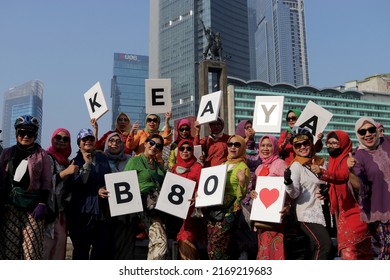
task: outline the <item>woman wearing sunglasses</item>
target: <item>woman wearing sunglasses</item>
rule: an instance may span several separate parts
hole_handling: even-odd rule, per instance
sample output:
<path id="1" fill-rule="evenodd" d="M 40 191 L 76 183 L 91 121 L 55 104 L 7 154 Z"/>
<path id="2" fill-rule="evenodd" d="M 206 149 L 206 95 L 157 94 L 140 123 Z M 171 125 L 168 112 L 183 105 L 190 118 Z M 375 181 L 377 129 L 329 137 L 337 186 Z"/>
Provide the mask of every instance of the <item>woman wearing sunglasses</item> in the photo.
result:
<path id="1" fill-rule="evenodd" d="M 278 140 L 279 153 L 282 159 L 289 165 L 293 159 L 294 159 L 295 155 L 293 147 L 290 142 L 292 128 L 294 127 L 297 120 L 301 114 L 301 110 L 297 109 L 292 109 L 287 112 L 286 116 L 286 120 L 288 127 L 285 131 L 281 132 L 280 136 Z M 324 134 L 320 133 L 316 142 L 314 146 L 316 153 L 320 152 L 323 147 L 322 139 Z"/>
<path id="2" fill-rule="evenodd" d="M 244 138 L 238 135 L 233 135 L 228 138 L 227 145 L 228 152 L 227 161 L 223 164 L 227 164 L 227 174 L 222 209 L 225 214 L 221 218 L 216 217 L 212 214 L 214 209 L 210 206 L 207 210 L 208 214 L 207 229 L 207 248 L 209 259 L 219 260 L 236 259 L 238 252 L 236 241 L 233 236 L 237 225 L 237 218 L 239 217 L 242 207 L 241 202 L 245 197 L 250 179 L 250 171 L 246 163 L 246 148 Z"/>
<path id="3" fill-rule="evenodd" d="M 332 215 L 335 215 L 337 226 L 337 236 L 339 257 L 344 260 L 373 259 L 373 254 L 371 248 L 371 237 L 368 231 L 367 223 L 361 221 L 359 204 L 348 186 L 348 169 L 347 162 L 349 155 L 352 151 L 352 142 L 347 133 L 340 130 L 335 130 L 328 133 L 326 140 L 326 146 L 330 156 L 327 170 L 316 165 L 311 165 L 311 170 L 319 176 L 321 180 L 327 181 L 330 185 L 329 191 L 330 207 Z"/>
<path id="4" fill-rule="evenodd" d="M 157 134 L 151 134 L 145 141 L 143 144 L 143 153 L 138 156 L 131 157 L 127 163 L 124 170 L 136 170 L 139 184 L 144 211 L 139 214 L 140 218 L 146 229 L 149 238 L 149 242 L 147 260 L 158 260 L 167 259 L 168 255 L 168 244 L 166 230 L 164 226 L 165 222 L 165 214 L 155 209 L 156 204 L 165 176 L 165 171 L 163 167 L 157 159 L 157 155 L 161 153 L 164 141 L 161 135 Z"/>
<path id="5" fill-rule="evenodd" d="M 45 235 L 44 258 L 50 260 L 64 260 L 66 255 L 67 235 L 67 230 L 65 212 L 66 203 L 65 202 L 69 193 L 66 192 L 65 183 L 70 175 L 78 174 L 79 166 L 75 165 L 69 161 L 69 157 L 72 151 L 71 146 L 71 137 L 69 131 L 64 128 L 58 128 L 52 133 L 51 144 L 47 149 L 48 154 L 50 155 L 52 166 L 53 175 L 52 176 L 53 188 L 50 193 L 48 201 L 48 206 L 50 210 L 50 220 L 46 219 L 47 224 L 46 225 Z"/>
<path id="6" fill-rule="evenodd" d="M 309 248 L 310 252 L 309 258 L 315 260 L 325 260 L 330 259 L 331 247 L 332 245 L 330 236 L 326 227 L 326 221 L 322 206 L 322 197 L 319 196 L 320 186 L 326 182 L 319 179 L 317 175 L 311 170 L 311 165 L 323 166 L 324 161 L 321 157 L 315 156 L 313 140 L 313 136 L 307 128 L 293 127 L 290 142 L 293 147 L 295 153 L 295 157 L 290 166 L 285 172 L 284 176 L 287 194 L 294 200 L 296 211 L 296 216 L 302 231 L 309 238 L 310 246 Z"/>
<path id="7" fill-rule="evenodd" d="M 284 241 L 284 225 L 280 224 L 259 222 L 255 222 L 255 226 L 257 229 L 258 245 L 257 260 L 285 260 Z M 270 176 L 279 177 L 284 176 L 284 172 L 287 167 L 285 161 L 280 158 L 278 149 L 277 140 L 273 135 L 265 135 L 260 139 L 259 148 L 259 154 L 262 161 L 262 164 L 258 166 L 255 172 L 256 177 L 253 183 L 254 187 L 256 184 L 256 180 L 261 176 Z M 286 204 L 281 213 L 284 217 L 290 209 L 290 204 L 289 199 L 286 199 Z M 258 194 L 254 189 L 251 193 L 251 199 L 258 199 Z"/>
<path id="8" fill-rule="evenodd" d="M 162 136 L 164 140 L 162 144 L 165 146 L 171 144 L 172 140 L 172 134 L 171 127 L 169 122 L 171 118 L 171 112 L 165 112 L 165 124 L 164 128 L 162 132 L 159 131 L 160 123 L 160 117 L 155 114 L 148 114 L 145 119 L 145 128 L 136 132 L 129 134 L 126 140 L 125 145 L 127 149 L 134 151 L 135 155 L 139 155 L 143 153 L 145 149 L 145 145 L 144 144 L 148 137 L 153 134 L 158 134 Z M 162 149 L 157 155 L 159 161 L 164 167 L 164 162 L 162 158 Z"/>
<path id="9" fill-rule="evenodd" d="M 52 184 L 51 164 L 48 154 L 36 142 L 39 126 L 38 119 L 29 115 L 25 115 L 17 118 L 14 125 L 15 129 L 16 145 L 8 148 L 4 149 L 0 157 L 0 259 L 5 260 L 38 260 L 43 258 L 44 234 L 44 224 L 47 211 L 47 200 Z"/>
<path id="10" fill-rule="evenodd" d="M 389 136 L 385 136 L 381 137 L 376 127 L 376 123 L 372 118 L 366 117 L 362 117 L 356 121 L 355 126 L 356 135 L 359 142 L 359 146 L 354 156 L 350 154 L 347 161 L 347 165 L 349 170 L 349 179 L 352 186 L 359 194 L 360 214 L 361 221 L 368 223 L 370 229 L 379 246 L 378 259 L 383 260 L 390 260 L 390 180 L 389 176 L 390 172 L 390 140 Z"/>
<path id="11" fill-rule="evenodd" d="M 183 139 L 189 140 L 189 141 L 193 142 L 193 137 L 191 134 L 191 124 L 189 120 L 185 118 L 179 121 L 177 125 L 175 133 L 176 135 L 176 140 L 172 143 L 168 161 L 168 168 L 171 170 L 176 163 L 176 159 L 178 155 L 178 151 L 177 146 L 178 148 L 178 143 Z"/>
<path id="12" fill-rule="evenodd" d="M 178 150 L 178 154 L 176 163 L 172 169 L 173 173 L 196 182 L 192 203 L 191 204 L 186 218 L 182 223 L 180 230 L 177 235 L 178 246 L 180 258 L 183 260 L 196 260 L 200 259 L 199 253 L 197 247 L 197 243 L 200 241 L 204 241 L 206 230 L 206 226 L 202 218 L 194 218 L 193 214 L 195 210 L 194 203 L 201 172 L 202 166 L 197 160 L 193 153 L 194 149 L 193 142 L 183 138 L 178 144 L 177 148 Z"/>

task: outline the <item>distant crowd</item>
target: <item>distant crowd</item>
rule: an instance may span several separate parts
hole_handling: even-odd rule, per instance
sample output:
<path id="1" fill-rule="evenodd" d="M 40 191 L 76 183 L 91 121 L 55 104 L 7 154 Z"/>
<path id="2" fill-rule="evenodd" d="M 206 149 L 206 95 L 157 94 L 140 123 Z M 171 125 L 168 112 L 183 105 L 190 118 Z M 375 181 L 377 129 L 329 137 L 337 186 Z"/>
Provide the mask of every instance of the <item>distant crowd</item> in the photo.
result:
<path id="1" fill-rule="evenodd" d="M 72 136 L 65 127 L 53 130 L 50 147 L 42 148 L 36 141 L 40 125 L 35 116 L 23 115 L 15 120 L 15 135 L 17 143 L 0 151 L 0 260 L 65 260 L 68 236 L 72 243 L 72 260 L 128 260 L 140 258 L 136 252 L 139 241 L 147 241 L 146 260 L 160 260 L 176 258 L 182 260 L 208 259 L 213 260 L 274 260 L 297 259 L 324 260 L 335 259 L 352 260 L 390 260 L 390 138 L 384 134 L 384 126 L 367 116 L 356 120 L 355 132 L 360 145 L 353 147 L 350 137 L 345 131 L 335 130 L 313 136 L 309 128 L 294 126 L 302 111 L 294 109 L 286 113 L 287 128 L 277 137 L 265 133 L 257 142 L 251 120 L 242 120 L 237 124 L 235 134 L 229 135 L 224 132 L 224 120 L 220 118 L 207 124 L 209 131 L 205 137 L 200 137 L 201 125 L 185 118 L 178 121 L 175 129 L 170 125 L 171 113 L 167 112 L 163 123 L 158 114 L 148 114 L 145 119 L 145 128 L 140 128 L 138 121 L 132 124 L 128 115 L 122 112 L 115 119 L 116 128 L 100 136 L 97 119 L 91 119 L 91 127 L 81 129 L 77 135 L 77 152 L 75 158 L 70 158 L 72 151 L 71 142 Z M 106 187 L 105 174 L 136 170 L 143 208 L 142 212 L 116 216 L 110 214 L 108 199 L 111 194 Z M 155 208 L 167 172 L 192 180 L 195 185 L 186 219 L 182 219 Z M 280 211 L 281 223 L 250 220 L 253 202 L 261 197 L 255 186 L 265 176 L 280 177 L 285 195 Z M 226 165 L 226 180 L 222 205 L 195 208 L 202 168 Z M 325 146 L 329 156 L 328 161 L 317 155 Z M 172 253 L 173 246 L 171 240 L 177 244 L 177 252 Z M 193 151 L 200 146 L 202 151 L 200 156 Z M 180 197 L 180 188 L 174 194 Z"/>

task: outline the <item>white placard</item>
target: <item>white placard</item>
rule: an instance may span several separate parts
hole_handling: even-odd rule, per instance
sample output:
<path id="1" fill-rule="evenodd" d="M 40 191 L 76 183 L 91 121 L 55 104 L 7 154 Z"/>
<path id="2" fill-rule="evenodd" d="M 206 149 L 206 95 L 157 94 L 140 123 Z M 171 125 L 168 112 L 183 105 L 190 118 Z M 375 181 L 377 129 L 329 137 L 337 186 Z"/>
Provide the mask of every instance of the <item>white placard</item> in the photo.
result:
<path id="1" fill-rule="evenodd" d="M 283 177 L 259 176 L 258 175 L 256 185 L 256 190 L 258 197 L 254 199 L 251 211 L 250 220 L 255 221 L 260 221 L 277 223 L 281 223 L 281 216 L 280 212 L 283 208 L 286 194 L 285 190 L 284 179 Z"/>
<path id="2" fill-rule="evenodd" d="M 176 174 L 169 172 L 167 172 L 165 176 L 158 200 L 156 205 L 156 209 L 183 219 L 186 219 L 190 205 L 190 200 L 193 196 L 194 191 L 196 182 Z"/>
<path id="3" fill-rule="evenodd" d="M 217 120 L 220 108 L 221 101 L 222 97 L 222 91 L 215 91 L 217 92 L 210 93 L 202 96 L 197 117 L 197 122 L 198 120 L 199 124 L 203 124 L 211 122 Z"/>
<path id="4" fill-rule="evenodd" d="M 198 162 L 202 162 L 200 160 L 200 158 L 203 154 L 202 151 L 202 146 L 200 145 L 195 145 L 194 148 L 194 155 L 197 159 Z"/>
<path id="5" fill-rule="evenodd" d="M 151 113 L 156 114 L 170 112 L 172 108 L 171 95 L 171 79 L 145 79 L 145 99 L 146 113 L 149 114 Z"/>
<path id="6" fill-rule="evenodd" d="M 308 128 L 314 136 L 314 144 L 318 140 L 317 137 L 319 133 L 323 132 L 327 125 L 330 121 L 333 116 L 331 112 L 311 101 L 309 101 L 305 108 L 296 122 L 294 126 L 304 127 Z"/>
<path id="7" fill-rule="evenodd" d="M 253 128 L 256 132 L 271 133 L 279 133 L 281 130 L 284 100 L 284 96 L 256 96 L 254 112 L 253 123 Z"/>
<path id="8" fill-rule="evenodd" d="M 88 109 L 89 114 L 91 119 L 93 118 L 98 119 L 102 116 L 107 112 L 108 112 L 108 108 L 105 100 L 103 92 L 101 88 L 100 82 L 98 82 L 93 86 L 85 93 L 84 94 L 85 101 Z"/>
<path id="9" fill-rule="evenodd" d="M 137 173 L 134 169 L 130 171 L 126 171 L 114 173 L 110 173 L 105 175 L 106 188 L 109 193 L 108 199 L 110 210 L 111 216 L 115 216 L 133 213 L 142 212 L 143 210 L 142 202 L 138 180 Z"/>
<path id="10" fill-rule="evenodd" d="M 201 174 L 198 187 L 198 194 L 196 198 L 195 207 L 202 207 L 218 205 L 222 205 L 223 201 L 227 172 L 227 165 L 223 164 L 222 165 L 204 168 L 201 170 Z"/>

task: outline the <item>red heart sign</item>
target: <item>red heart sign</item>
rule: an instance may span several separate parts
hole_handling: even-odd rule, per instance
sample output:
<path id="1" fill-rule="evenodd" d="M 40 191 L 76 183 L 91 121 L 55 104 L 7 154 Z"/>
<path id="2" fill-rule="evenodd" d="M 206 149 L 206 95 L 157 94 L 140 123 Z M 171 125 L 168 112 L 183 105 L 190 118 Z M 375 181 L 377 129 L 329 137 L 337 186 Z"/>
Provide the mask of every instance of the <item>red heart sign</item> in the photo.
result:
<path id="1" fill-rule="evenodd" d="M 263 188 L 260 192 L 259 196 L 260 200 L 264 205 L 267 208 L 271 205 L 278 199 L 279 195 L 279 190 L 274 188 L 275 189 L 270 190 L 267 188 Z"/>

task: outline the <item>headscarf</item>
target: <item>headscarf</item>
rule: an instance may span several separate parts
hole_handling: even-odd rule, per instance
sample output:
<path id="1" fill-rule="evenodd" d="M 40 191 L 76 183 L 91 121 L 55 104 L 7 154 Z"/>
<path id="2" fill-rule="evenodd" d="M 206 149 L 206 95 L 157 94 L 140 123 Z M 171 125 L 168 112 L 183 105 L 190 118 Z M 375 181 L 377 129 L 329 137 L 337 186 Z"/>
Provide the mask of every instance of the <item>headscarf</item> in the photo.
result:
<path id="1" fill-rule="evenodd" d="M 359 149 L 368 150 L 372 149 L 376 149 L 376 148 L 380 143 L 380 139 L 378 129 L 376 133 L 377 137 L 377 141 L 374 147 L 370 148 L 364 145 L 360 139 L 361 136 L 359 135 L 357 131 L 366 123 L 371 123 L 375 128 L 377 123 L 371 118 L 369 117 L 362 117 L 358 119 L 355 124 L 355 133 L 359 142 L 358 150 Z"/>
<path id="2" fill-rule="evenodd" d="M 149 126 L 145 125 L 145 128 L 144 130 L 150 134 L 158 133 L 159 132 L 159 128 L 161 120 L 159 116 L 155 114 L 151 113 L 152 114 L 148 114 L 145 119 L 145 124 L 147 123 L 147 118 L 152 117 L 152 116 L 157 118 L 157 129 L 155 131 L 151 131 L 148 127 Z"/>
<path id="3" fill-rule="evenodd" d="M 177 132 L 176 138 L 175 142 L 178 143 L 183 139 L 180 135 L 179 130 L 182 126 L 188 126 L 191 130 L 191 124 L 189 120 L 185 118 L 182 118 L 178 123 L 176 128 Z M 190 133 L 188 138 L 185 139 L 187 140 L 193 141 L 194 138 L 193 138 Z"/>
<path id="4" fill-rule="evenodd" d="M 335 172 L 341 168 L 340 165 L 344 158 L 348 157 L 350 152 L 352 152 L 352 142 L 347 133 L 341 130 L 334 130 L 336 131 L 331 131 L 327 134 L 326 141 L 327 141 L 331 138 L 337 138 L 339 142 L 340 146 L 341 154 L 335 157 L 329 157 L 328 169 L 331 173 L 335 174 Z M 337 198 L 334 187 L 334 183 L 331 183 L 331 189 L 330 187 L 329 192 L 331 203 L 331 213 L 335 213 L 337 206 Z"/>
<path id="5" fill-rule="evenodd" d="M 246 163 L 246 149 L 245 142 L 244 138 L 239 135 L 233 134 L 235 135 L 230 136 L 228 140 L 227 141 L 228 144 L 234 136 L 242 146 L 238 149 L 238 157 L 233 159 L 230 154 L 228 154 L 226 164 L 234 164 L 238 163 L 242 161 Z"/>
<path id="6" fill-rule="evenodd" d="M 279 158 L 279 148 L 277 142 L 278 141 L 275 136 L 269 134 L 265 134 L 260 140 L 259 145 L 259 157 L 261 158 L 262 162 L 262 164 L 268 165 L 272 163 L 274 161 Z M 271 156 L 265 159 L 261 153 L 260 152 L 260 148 L 263 141 L 263 140 L 267 138 L 269 139 L 271 143 L 273 148 L 273 152 Z"/>
<path id="7" fill-rule="evenodd" d="M 131 127 L 131 121 L 129 117 L 126 113 L 122 112 L 120 112 L 117 117 L 115 122 L 115 126 L 117 131 L 121 131 L 122 134 L 124 135 L 128 135 L 130 131 Z M 125 116 L 129 121 L 127 126 L 125 130 L 124 132 L 123 130 L 123 133 L 119 128 L 118 123 L 118 119 L 122 116 Z"/>
<path id="8" fill-rule="evenodd" d="M 67 129 L 63 128 L 57 128 L 53 133 L 51 139 L 51 146 L 48 147 L 47 150 L 48 153 L 55 158 L 55 159 L 60 165 L 67 166 L 69 165 L 69 159 L 68 159 L 71 154 L 72 150 L 71 149 L 71 143 L 70 141 L 68 146 L 63 150 L 59 150 L 55 148 L 54 143 L 54 138 L 58 133 L 63 132 L 71 140 L 71 136 L 69 131 Z"/>
<path id="9" fill-rule="evenodd" d="M 109 134 L 105 142 L 104 149 L 104 153 L 109 159 L 114 160 L 124 160 L 126 157 L 124 151 L 124 144 L 121 137 L 120 133 L 116 132 L 112 132 L 114 133 Z M 108 144 L 110 139 L 115 135 L 119 137 L 119 140 L 121 140 L 120 149 L 119 153 L 117 154 L 112 154 L 109 149 Z"/>
<path id="10" fill-rule="evenodd" d="M 309 137 L 305 134 L 298 134 L 292 139 L 293 143 L 292 141 L 293 148 L 295 155 L 294 159 L 291 161 L 290 166 L 293 162 L 297 162 L 303 165 L 311 165 L 314 158 L 314 163 L 317 165 L 322 166 L 324 163 L 324 159 L 315 155 L 314 143 L 313 142 L 313 137 Z M 295 151 L 294 143 L 303 140 L 308 140 L 310 143 L 311 151 L 308 156 L 303 157 L 296 154 Z"/>
<path id="11" fill-rule="evenodd" d="M 292 112 L 296 115 L 297 119 L 298 119 L 301 114 L 301 110 L 297 109 L 291 109 L 287 112 L 286 117 L 286 119 L 291 112 Z M 287 131 L 289 133 L 291 133 L 292 128 L 288 126 Z"/>
<path id="12" fill-rule="evenodd" d="M 191 166 L 197 161 L 197 159 L 194 155 L 194 153 L 192 150 L 192 157 L 186 160 L 182 159 L 180 155 L 178 155 L 176 159 L 176 163 L 172 170 L 176 171 L 178 174 L 182 174 L 190 171 Z M 178 149 L 185 144 L 188 144 L 193 150 L 194 148 L 193 142 L 187 139 L 183 139 L 179 142 L 178 147 Z"/>
<path id="13" fill-rule="evenodd" d="M 218 120 L 213 121 L 215 122 L 219 122 L 222 126 L 222 127 L 221 131 L 217 134 L 213 134 L 213 137 L 211 138 L 217 139 L 221 138 L 223 136 L 224 132 L 224 124 L 225 124 L 223 119 L 222 118 L 218 116 L 217 119 Z M 214 123 L 212 122 L 210 123 L 208 124 L 210 125 L 212 123 Z M 212 135 L 208 136 L 211 137 L 211 136 Z"/>
<path id="14" fill-rule="evenodd" d="M 249 120 L 243 120 L 239 122 L 237 126 L 236 131 L 235 130 L 236 135 L 238 135 L 244 138 L 246 137 L 245 128 L 245 127 L 248 122 L 252 124 L 253 123 Z"/>

